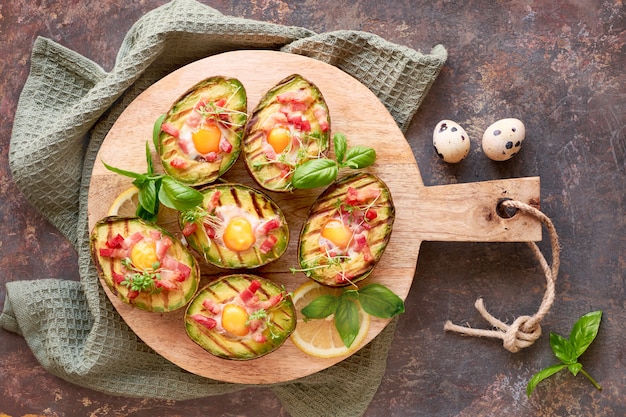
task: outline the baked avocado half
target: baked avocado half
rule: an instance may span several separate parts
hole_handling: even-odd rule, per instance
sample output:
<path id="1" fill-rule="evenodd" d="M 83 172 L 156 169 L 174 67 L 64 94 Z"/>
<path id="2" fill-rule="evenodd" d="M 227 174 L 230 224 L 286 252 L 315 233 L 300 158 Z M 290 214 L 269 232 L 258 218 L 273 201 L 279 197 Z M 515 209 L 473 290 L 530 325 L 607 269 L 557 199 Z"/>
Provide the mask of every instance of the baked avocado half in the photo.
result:
<path id="1" fill-rule="evenodd" d="M 204 198 L 200 206 L 179 213 L 179 225 L 189 245 L 207 262 L 221 268 L 232 269 L 242 268 L 249 269 L 256 268 L 278 259 L 286 251 L 289 240 L 289 229 L 281 209 L 271 198 L 260 191 L 241 184 L 228 183 L 210 185 L 201 190 Z"/>
<path id="2" fill-rule="evenodd" d="M 191 339 L 205 350 L 218 357 L 236 360 L 246 360 L 258 358 L 279 348 L 294 330 L 296 325 L 296 314 L 290 295 L 281 287 L 267 279 L 254 275 L 236 274 L 224 276 L 204 287 L 190 303 L 186 310 L 185 319 L 186 332 Z"/>
<path id="3" fill-rule="evenodd" d="M 124 302 L 143 310 L 157 312 L 169 312 L 185 306 L 195 294 L 198 288 L 200 276 L 199 266 L 193 256 L 178 239 L 160 227 L 137 218 L 128 218 L 109 216 L 97 222 L 92 231 L 90 238 L 91 253 L 98 273 L 111 291 Z"/>
<path id="4" fill-rule="evenodd" d="M 247 95 L 244 87 L 239 80 L 215 75 L 196 84 L 174 103 L 166 114 L 161 125 L 156 145 L 164 170 L 170 175 L 186 185 L 195 186 L 212 183 L 233 166 L 241 151 L 241 140 L 247 120 Z"/>
<path id="5" fill-rule="evenodd" d="M 287 192 L 293 189 L 291 179 L 295 168 L 310 159 L 324 157 L 328 154 L 330 131 L 330 116 L 327 105 L 321 92 L 314 84 L 296 73 L 281 81 L 267 92 L 253 112 L 248 122 L 243 141 L 243 154 L 246 166 L 252 177 L 262 187 L 268 190 L 278 192 Z"/>
<path id="6" fill-rule="evenodd" d="M 298 258 L 301 270 L 310 278 L 324 285 L 335 287 L 345 286 L 362 280 L 370 274 L 380 259 L 389 241 L 395 217 L 395 210 L 390 192 L 385 183 L 373 174 L 361 172 L 343 178 L 330 185 L 315 201 L 301 230 L 298 245 Z"/>

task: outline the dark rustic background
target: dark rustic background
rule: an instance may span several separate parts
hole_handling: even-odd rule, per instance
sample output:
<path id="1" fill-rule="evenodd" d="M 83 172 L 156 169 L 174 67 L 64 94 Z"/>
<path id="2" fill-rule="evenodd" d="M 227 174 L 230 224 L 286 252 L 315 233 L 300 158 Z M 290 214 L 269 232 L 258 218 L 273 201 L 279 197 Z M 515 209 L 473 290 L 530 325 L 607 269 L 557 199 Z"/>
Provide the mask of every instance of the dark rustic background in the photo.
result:
<path id="1" fill-rule="evenodd" d="M 554 221 L 562 242 L 562 261 L 555 304 L 542 324 L 544 334 L 532 347 L 511 355 L 498 341 L 466 338 L 442 331 L 445 320 L 485 327 L 472 303 L 481 295 L 492 313 L 505 321 L 537 311 L 545 281 L 528 247 L 517 243 L 423 243 L 415 279 L 389 355 L 387 372 L 366 416 L 626 416 L 625 322 L 626 318 L 626 219 L 626 174 L 625 9 L 621 0 L 584 0 L 555 2 L 550 0 L 389 1 L 369 0 L 231 1 L 201 0 L 225 14 L 308 28 L 317 32 L 348 29 L 370 31 L 393 42 L 426 52 L 439 42 L 448 48 L 449 60 L 406 133 L 427 186 L 526 176 L 541 176 L 541 209 Z M 142 14 L 164 4 L 165 0 L 122 1 L 118 0 L 3 2 L 0 6 L 0 283 L 23 279 L 55 277 L 77 280 L 76 254 L 64 238 L 26 202 L 11 180 L 8 157 L 13 114 L 28 71 L 31 46 L 36 35 L 46 36 L 110 69 L 125 33 Z M 277 398 L 267 389 L 249 389 L 235 394 L 192 401 L 162 401 L 115 397 L 74 386 L 49 374 L 37 363 L 22 337 L 0 330 L 0 416 L 44 415 L 49 416 L 286 416 Z M 566 335 L 578 317 L 597 308 L 605 311 L 598 338 L 580 360 L 604 388 L 599 393 L 584 377 L 561 373 L 540 384 L 530 400 L 524 394 L 526 382 L 538 370 L 556 362 L 547 341 L 549 331 Z M 522 151 L 508 163 L 490 162 L 479 149 L 483 131 L 493 120 L 514 116 L 525 122 L 527 132 Z M 451 167 L 437 158 L 432 148 L 432 130 L 440 119 L 452 119 L 464 126 L 473 142 L 466 161 Z M 0 309 L 7 289 L 0 284 Z M 546 232 L 541 247 L 549 252 Z"/>

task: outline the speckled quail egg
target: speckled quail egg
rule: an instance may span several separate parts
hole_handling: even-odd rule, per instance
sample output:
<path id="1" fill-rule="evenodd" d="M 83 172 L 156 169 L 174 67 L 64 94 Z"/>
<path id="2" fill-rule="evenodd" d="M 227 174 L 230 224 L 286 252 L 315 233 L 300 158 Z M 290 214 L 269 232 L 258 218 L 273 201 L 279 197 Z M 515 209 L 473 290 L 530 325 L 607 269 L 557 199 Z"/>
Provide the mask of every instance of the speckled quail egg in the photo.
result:
<path id="1" fill-rule="evenodd" d="M 515 118 L 505 118 L 495 122 L 487 128 L 483 135 L 482 142 L 482 149 L 486 156 L 492 160 L 497 161 L 506 161 L 513 157 L 521 148 L 522 143 L 525 137 L 525 127 L 522 121 Z"/>
<path id="2" fill-rule="evenodd" d="M 451 120 L 441 120 L 436 126 L 433 132 L 433 145 L 438 156 L 448 163 L 457 163 L 464 159 L 469 154 L 470 148 L 470 140 L 465 130 L 457 123 Z"/>

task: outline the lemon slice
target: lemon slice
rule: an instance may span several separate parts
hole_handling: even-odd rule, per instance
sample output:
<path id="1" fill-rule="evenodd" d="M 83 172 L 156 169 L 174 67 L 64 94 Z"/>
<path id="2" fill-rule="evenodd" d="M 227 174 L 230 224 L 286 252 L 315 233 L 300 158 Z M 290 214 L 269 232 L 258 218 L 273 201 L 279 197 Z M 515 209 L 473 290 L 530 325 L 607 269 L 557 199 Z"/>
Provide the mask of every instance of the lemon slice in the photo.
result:
<path id="1" fill-rule="evenodd" d="M 135 217 L 137 208 L 139 204 L 138 201 L 138 188 L 134 186 L 127 189 L 117 196 L 109 209 L 107 216 Z"/>
<path id="2" fill-rule="evenodd" d="M 318 296 L 327 294 L 339 296 L 344 290 L 323 286 L 311 280 L 298 287 L 293 294 L 293 301 L 297 314 L 297 322 L 295 330 L 290 337 L 292 342 L 300 349 L 309 355 L 321 358 L 330 358 L 348 355 L 359 349 L 367 335 L 370 324 L 370 317 L 357 302 L 359 310 L 359 332 L 350 347 L 345 346 L 335 326 L 334 314 L 324 319 L 315 319 L 304 321 L 304 317 L 301 313 L 302 309 Z"/>

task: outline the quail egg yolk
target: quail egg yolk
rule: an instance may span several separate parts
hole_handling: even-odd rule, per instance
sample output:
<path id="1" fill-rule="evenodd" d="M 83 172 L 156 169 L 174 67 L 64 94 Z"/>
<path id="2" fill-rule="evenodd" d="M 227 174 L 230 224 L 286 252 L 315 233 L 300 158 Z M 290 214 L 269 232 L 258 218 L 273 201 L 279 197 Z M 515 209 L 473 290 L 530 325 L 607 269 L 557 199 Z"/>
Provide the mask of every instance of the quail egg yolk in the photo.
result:
<path id="1" fill-rule="evenodd" d="M 274 127 L 269 133 L 267 137 L 267 141 L 272 147 L 277 154 L 282 153 L 287 147 L 291 141 L 291 137 L 289 129 L 282 127 Z"/>
<path id="2" fill-rule="evenodd" d="M 142 270 L 153 268 L 158 261 L 156 251 L 156 247 L 155 243 L 151 242 L 139 241 L 132 247 L 130 256 L 132 263 L 137 269 Z"/>
<path id="3" fill-rule="evenodd" d="M 327 222 L 322 228 L 321 232 L 321 236 L 327 239 L 340 248 L 345 249 L 349 244 L 353 236 L 353 234 L 349 227 L 346 226 L 342 221 L 333 219 Z"/>
<path id="4" fill-rule="evenodd" d="M 219 146 L 222 133 L 218 126 L 214 123 L 210 123 L 203 126 L 192 134 L 193 143 L 198 153 L 205 155 L 211 152 L 219 152 Z"/>
<path id="5" fill-rule="evenodd" d="M 225 331 L 237 336 L 243 336 L 247 334 L 249 330 L 246 324 L 249 318 L 248 314 L 244 308 L 235 304 L 227 304 L 223 309 L 221 323 Z"/>
<path id="6" fill-rule="evenodd" d="M 244 217 L 239 216 L 231 219 L 226 226 L 223 236 L 223 240 L 226 247 L 232 251 L 239 252 L 247 250 L 254 244 L 256 239 L 252 229 L 251 223 Z"/>

